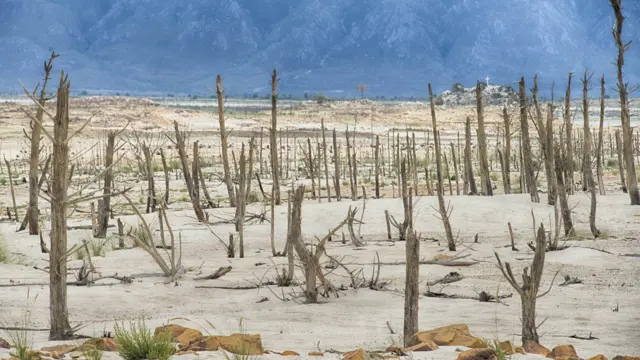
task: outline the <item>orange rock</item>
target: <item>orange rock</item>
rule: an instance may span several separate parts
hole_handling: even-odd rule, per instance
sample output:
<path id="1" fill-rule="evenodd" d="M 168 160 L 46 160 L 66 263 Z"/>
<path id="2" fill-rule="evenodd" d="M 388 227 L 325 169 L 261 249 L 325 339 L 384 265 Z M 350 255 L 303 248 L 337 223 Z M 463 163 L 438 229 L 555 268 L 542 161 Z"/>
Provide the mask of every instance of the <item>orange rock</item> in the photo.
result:
<path id="1" fill-rule="evenodd" d="M 613 358 L 613 360 L 640 360 L 640 357 L 632 356 L 622 356 L 618 355 Z"/>
<path id="2" fill-rule="evenodd" d="M 434 255 L 433 260 L 444 260 L 451 259 L 452 257 L 448 255 L 443 254 L 439 254 L 435 256 Z"/>
<path id="3" fill-rule="evenodd" d="M 507 355 L 512 355 L 516 353 L 516 347 L 509 341 L 499 342 L 498 347 Z"/>
<path id="4" fill-rule="evenodd" d="M 300 354 L 294 351 L 288 350 L 281 352 L 281 356 L 299 356 Z"/>
<path id="5" fill-rule="evenodd" d="M 421 332 L 416 335 L 420 343 L 431 341 L 440 346 L 464 346 L 472 348 L 482 348 L 486 347 L 486 343 L 481 339 L 472 336 L 467 325 L 461 324 L 455 324 L 457 325 L 452 325 Z"/>
<path id="6" fill-rule="evenodd" d="M 458 354 L 457 360 L 497 360 L 497 354 L 495 350 L 490 348 L 484 348 L 482 349 L 473 349 L 462 352 Z"/>
<path id="7" fill-rule="evenodd" d="M 194 342 L 185 347 L 180 348 L 181 351 L 196 351 L 194 352 L 203 351 L 217 351 L 220 347 L 220 343 L 216 336 L 205 336 Z"/>
<path id="8" fill-rule="evenodd" d="M 167 325 L 155 328 L 154 335 L 164 332 L 169 332 L 172 336 L 175 341 L 179 343 L 180 347 L 184 347 L 200 339 L 203 335 L 200 331 L 193 329 L 174 324 Z"/>
<path id="9" fill-rule="evenodd" d="M 521 354 L 526 354 L 526 353 L 524 349 L 525 348 L 520 347 L 516 347 L 515 349 L 516 353 Z"/>
<path id="10" fill-rule="evenodd" d="M 233 334 L 229 336 L 205 336 L 187 346 L 180 349 L 182 351 L 216 351 L 221 348 L 231 353 L 243 355 L 264 355 L 264 350 L 262 346 L 261 338 L 259 334 L 252 335 L 248 334 Z"/>
<path id="11" fill-rule="evenodd" d="M 258 334 L 233 334 L 229 336 L 218 336 L 218 340 L 221 348 L 234 354 L 249 355 L 263 355 L 264 351 L 261 340 L 261 336 Z"/>
<path id="12" fill-rule="evenodd" d="M 577 354 L 574 347 L 571 345 L 559 345 L 554 348 L 550 353 L 546 355 L 547 358 L 568 360 L 571 359 L 576 359 L 576 360 L 580 359 Z"/>
<path id="13" fill-rule="evenodd" d="M 76 346 L 68 344 L 62 344 L 60 345 L 52 346 L 48 347 L 44 347 L 40 349 L 40 352 L 47 355 L 47 356 L 58 359 L 64 357 L 64 355 L 73 351 L 76 347 Z"/>
<path id="14" fill-rule="evenodd" d="M 433 341 L 429 340 L 426 341 L 408 348 L 403 349 L 406 351 L 433 351 L 438 349 L 439 348 L 437 344 Z"/>
<path id="15" fill-rule="evenodd" d="M 528 340 L 524 343 L 523 349 L 524 349 L 526 353 L 531 354 L 536 354 L 544 356 L 547 356 L 551 351 L 549 350 L 545 347 L 535 342 Z"/>
<path id="16" fill-rule="evenodd" d="M 343 360 L 365 360 L 366 356 L 366 352 L 362 349 L 358 349 L 350 352 L 345 353 L 343 357 Z"/>
<path id="17" fill-rule="evenodd" d="M 76 348 L 77 351 L 85 352 L 91 350 L 96 349 L 101 351 L 112 352 L 116 351 L 117 346 L 114 340 L 110 338 L 93 338 L 87 340 L 81 345 Z"/>
<path id="18" fill-rule="evenodd" d="M 324 356 L 324 353 L 322 352 L 317 352 L 313 351 L 315 352 L 310 352 L 309 351 L 308 356 L 320 356 L 320 357 Z"/>
<path id="19" fill-rule="evenodd" d="M 588 360 L 608 360 L 607 357 L 601 354 L 594 356 L 587 359 Z"/>

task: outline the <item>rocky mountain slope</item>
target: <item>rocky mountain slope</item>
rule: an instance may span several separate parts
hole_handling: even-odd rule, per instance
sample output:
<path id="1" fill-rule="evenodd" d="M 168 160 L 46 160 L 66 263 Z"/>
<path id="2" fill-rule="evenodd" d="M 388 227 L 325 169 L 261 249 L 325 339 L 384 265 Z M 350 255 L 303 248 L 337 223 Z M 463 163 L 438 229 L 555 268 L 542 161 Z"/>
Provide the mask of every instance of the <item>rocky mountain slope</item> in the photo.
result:
<path id="1" fill-rule="evenodd" d="M 17 90 L 19 79 L 34 85 L 41 72 L 41 64 L 51 48 L 64 54 L 57 67 L 71 71 L 74 89 L 108 89 L 120 91 L 207 92 L 217 73 L 224 74 L 227 90 L 238 93 L 266 92 L 270 69 L 280 68 L 282 92 L 323 92 L 331 96 L 353 95 L 356 82 L 368 82 L 371 95 L 424 95 L 427 82 L 432 82 L 438 91 L 448 89 L 453 82 L 460 82 L 469 86 L 488 75 L 493 83 L 512 83 L 521 76 L 539 73 L 542 85 L 563 81 L 568 71 L 579 71 L 588 67 L 613 79 L 614 69 L 611 63 L 616 54 L 610 32 L 613 22 L 612 12 L 606 0 L 460 0 L 453 3 L 446 0 L 93 0 L 0 0 L 0 91 Z M 640 1 L 624 0 L 626 11 L 625 40 L 640 39 Z M 631 82 L 640 82 L 640 44 L 634 44 L 628 54 L 626 73 Z"/>

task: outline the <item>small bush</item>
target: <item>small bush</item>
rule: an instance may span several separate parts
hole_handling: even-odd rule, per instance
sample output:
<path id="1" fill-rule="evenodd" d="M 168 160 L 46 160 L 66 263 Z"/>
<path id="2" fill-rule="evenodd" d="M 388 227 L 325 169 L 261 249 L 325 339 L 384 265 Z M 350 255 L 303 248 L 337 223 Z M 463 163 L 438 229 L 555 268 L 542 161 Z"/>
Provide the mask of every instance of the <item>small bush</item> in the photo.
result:
<path id="1" fill-rule="evenodd" d="M 102 360 L 103 356 L 103 351 L 93 348 L 91 349 L 83 352 L 83 355 L 85 359 L 90 360 Z"/>
<path id="2" fill-rule="evenodd" d="M 167 332 L 152 334 L 150 329 L 146 327 L 145 323 L 141 320 L 138 324 L 130 323 L 130 330 L 127 330 L 115 323 L 115 339 L 118 354 L 126 360 L 140 360 L 144 359 L 165 360 L 175 353 L 175 347 L 171 334 Z"/>

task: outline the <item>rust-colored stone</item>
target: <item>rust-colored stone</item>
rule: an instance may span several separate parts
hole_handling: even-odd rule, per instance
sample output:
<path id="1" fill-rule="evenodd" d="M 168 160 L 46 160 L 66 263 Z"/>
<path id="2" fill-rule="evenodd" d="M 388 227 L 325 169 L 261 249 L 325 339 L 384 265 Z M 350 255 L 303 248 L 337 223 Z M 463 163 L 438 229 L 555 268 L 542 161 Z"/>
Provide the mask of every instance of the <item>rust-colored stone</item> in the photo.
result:
<path id="1" fill-rule="evenodd" d="M 486 347 L 486 343 L 482 339 L 472 336 L 467 325 L 463 324 L 457 324 L 420 332 L 416 335 L 420 343 L 431 341 L 440 346 L 464 346 L 472 348 L 482 348 Z"/>
<path id="2" fill-rule="evenodd" d="M 536 354 L 541 355 L 546 357 L 551 351 L 545 347 L 535 342 L 527 340 L 524 344 L 523 348 L 527 354 Z"/>
<path id="3" fill-rule="evenodd" d="M 554 347 L 550 353 L 546 355 L 546 357 L 558 360 L 568 360 L 572 359 L 579 360 L 579 358 L 573 345 L 561 345 Z"/>
<path id="4" fill-rule="evenodd" d="M 416 352 L 425 351 L 433 351 L 438 349 L 440 347 L 433 341 L 428 340 L 418 344 L 404 349 L 406 351 L 412 351 Z"/>
<path id="5" fill-rule="evenodd" d="M 495 350 L 491 348 L 484 348 L 482 349 L 473 349 L 462 352 L 458 354 L 457 360 L 497 360 L 497 354 Z"/>

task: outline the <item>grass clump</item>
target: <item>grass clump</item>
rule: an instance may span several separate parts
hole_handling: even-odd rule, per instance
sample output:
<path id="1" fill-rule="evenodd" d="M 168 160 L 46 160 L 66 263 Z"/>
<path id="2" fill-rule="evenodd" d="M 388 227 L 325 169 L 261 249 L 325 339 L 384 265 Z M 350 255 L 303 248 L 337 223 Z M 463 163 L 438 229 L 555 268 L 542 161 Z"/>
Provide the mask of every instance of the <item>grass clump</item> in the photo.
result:
<path id="1" fill-rule="evenodd" d="M 4 315 L 0 312 L 0 325 L 4 328 L 12 328 L 17 330 L 5 330 L 4 332 L 9 341 L 12 345 L 14 349 L 10 354 L 11 358 L 15 358 L 21 360 L 30 360 L 41 359 L 37 352 L 32 349 L 33 339 L 33 334 L 25 330 L 31 326 L 31 308 L 37 299 L 37 295 L 31 302 L 30 293 L 28 290 L 27 295 L 27 306 L 23 311 L 20 319 L 15 321 L 4 317 Z"/>
<path id="2" fill-rule="evenodd" d="M 144 359 L 155 360 L 165 360 L 175 353 L 176 349 L 171 334 L 167 332 L 162 332 L 154 335 L 142 320 L 138 324 L 131 322 L 129 331 L 122 326 L 115 324 L 115 339 L 118 354 L 126 360 L 140 360 Z"/>

